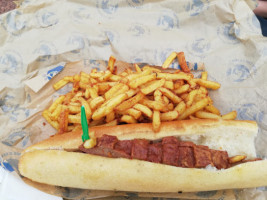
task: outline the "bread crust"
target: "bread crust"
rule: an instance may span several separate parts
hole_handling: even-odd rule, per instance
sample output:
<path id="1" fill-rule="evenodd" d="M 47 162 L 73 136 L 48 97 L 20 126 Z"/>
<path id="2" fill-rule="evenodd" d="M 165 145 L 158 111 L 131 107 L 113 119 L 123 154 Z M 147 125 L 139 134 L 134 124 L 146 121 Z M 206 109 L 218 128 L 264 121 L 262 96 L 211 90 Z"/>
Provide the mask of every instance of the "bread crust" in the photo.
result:
<path id="1" fill-rule="evenodd" d="M 243 134 L 254 138 L 258 131 L 258 127 L 255 121 L 250 121 L 228 120 L 206 119 L 199 119 L 197 120 L 183 120 L 167 122 L 163 122 L 161 125 L 161 130 L 157 133 L 153 132 L 151 123 L 130 124 L 106 127 L 93 127 L 89 129 L 89 134 L 94 133 L 95 137 L 100 137 L 105 134 L 117 136 L 121 140 L 137 139 L 140 138 L 151 140 L 157 140 L 169 136 L 180 136 L 186 138 L 187 135 L 189 139 L 194 140 L 189 136 L 204 135 L 202 136 L 213 135 L 220 135 L 220 137 L 226 137 L 228 133 L 233 136 L 233 132 L 238 132 L 242 138 Z M 78 130 L 78 131 L 66 133 L 61 135 L 56 135 L 49 138 L 36 144 L 31 146 L 23 151 L 26 152 L 38 149 L 57 149 L 74 150 L 78 150 L 78 146 L 82 143 L 81 134 L 82 136 L 82 130 Z M 199 141 L 193 141 L 197 144 L 200 144 Z M 216 149 L 220 149 L 219 147 L 215 148 Z"/>
<path id="2" fill-rule="evenodd" d="M 177 191 L 188 192 L 240 188 L 258 187 L 267 185 L 267 160 L 249 162 L 242 164 L 223 170 L 192 169 L 176 167 L 162 164 L 158 164 L 145 161 L 120 158 L 109 158 L 75 152 L 70 152 L 55 150 L 36 150 L 24 154 L 21 159 L 19 165 L 19 169 L 22 175 L 38 182 L 67 187 L 71 187 L 87 189 L 106 190 L 132 191 L 141 192 L 179 192 Z"/>
<path id="3" fill-rule="evenodd" d="M 77 152 L 69 152 L 75 151 L 82 142 L 81 137 L 82 131 L 77 131 L 61 135 L 57 135 L 30 147 L 24 151 L 19 162 L 19 170 L 22 175 L 38 182 L 61 186 L 87 189 L 131 191 L 142 192 L 176 192 L 180 191 L 187 192 L 212 190 L 236 188 L 242 188 L 263 186 L 267 185 L 267 160 L 244 163 L 224 170 L 184 168 L 148 162 L 139 160 L 119 158 L 109 158 Z M 223 120 L 182 120 L 184 121 L 166 122 L 162 123 L 160 132 L 154 134 L 151 124 L 143 124 L 123 125 L 111 127 L 94 127 L 89 130 L 90 133 L 94 132 L 96 138 L 106 134 L 117 136 L 121 140 L 139 138 L 151 140 L 157 140 L 167 136 L 177 136 L 183 140 L 190 140 L 197 144 L 207 145 L 213 149 L 227 150 L 229 155 L 245 154 L 252 158 L 256 156 L 254 144 L 254 139 L 258 131 L 257 123 L 251 121 Z"/>

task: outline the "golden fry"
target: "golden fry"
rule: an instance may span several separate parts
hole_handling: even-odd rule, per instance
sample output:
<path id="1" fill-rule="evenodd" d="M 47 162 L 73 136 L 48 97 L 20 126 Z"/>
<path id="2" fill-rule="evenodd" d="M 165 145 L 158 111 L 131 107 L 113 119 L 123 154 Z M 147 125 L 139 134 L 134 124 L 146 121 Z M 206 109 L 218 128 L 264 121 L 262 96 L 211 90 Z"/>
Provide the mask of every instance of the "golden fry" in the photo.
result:
<path id="1" fill-rule="evenodd" d="M 147 106 L 140 104 L 135 104 L 133 108 L 135 108 L 135 109 L 140 111 L 145 115 L 150 118 L 152 117 L 152 112 Z"/>
<path id="2" fill-rule="evenodd" d="M 106 115 L 106 121 L 107 123 L 113 121 L 115 118 L 115 113 L 113 111 L 111 112 L 110 113 Z"/>
<path id="3" fill-rule="evenodd" d="M 154 73 L 149 75 L 143 76 L 141 77 L 133 80 L 129 82 L 129 86 L 134 89 L 141 85 L 146 83 L 148 82 L 156 79 L 156 74 Z"/>
<path id="4" fill-rule="evenodd" d="M 144 94 L 143 94 L 140 92 L 133 97 L 123 102 L 118 106 L 114 109 L 117 111 L 124 111 L 132 107 L 136 104 L 142 99 L 144 98 Z"/>
<path id="5" fill-rule="evenodd" d="M 191 79 L 191 76 L 185 73 L 180 72 L 180 73 L 175 74 L 167 73 L 157 73 L 157 79 L 161 79 L 172 80 L 176 80 L 180 79 L 187 80 L 187 81 Z"/>
<path id="6" fill-rule="evenodd" d="M 186 102 L 186 106 L 189 107 L 191 106 L 194 100 L 194 99 L 198 92 L 198 90 L 192 90 L 188 95 L 188 101 Z"/>
<path id="7" fill-rule="evenodd" d="M 42 114 L 42 115 L 50 125 L 52 125 L 57 131 L 59 128 L 59 123 L 57 121 L 53 121 L 51 118 L 51 114 L 48 110 L 44 110 Z"/>
<path id="8" fill-rule="evenodd" d="M 76 114 L 81 112 L 81 106 L 76 106 L 68 105 L 69 113 L 74 114 Z"/>
<path id="9" fill-rule="evenodd" d="M 133 108 L 131 108 L 127 110 L 126 113 L 130 115 L 136 119 L 136 120 L 140 118 L 141 114 L 142 114 L 141 111 L 137 110 Z"/>
<path id="10" fill-rule="evenodd" d="M 154 110 L 161 111 L 165 112 L 168 111 L 168 107 L 164 104 L 162 102 L 154 101 L 150 100 L 145 98 L 146 99 L 143 99 L 139 102 L 142 104 Z"/>
<path id="11" fill-rule="evenodd" d="M 164 69 L 167 69 L 169 66 L 173 61 L 176 57 L 177 56 L 176 52 L 172 52 L 166 59 L 162 65 L 163 70 Z"/>
<path id="12" fill-rule="evenodd" d="M 203 99 L 198 102 L 197 102 L 193 105 L 185 110 L 178 118 L 180 120 L 186 119 L 189 115 L 191 115 L 200 110 L 204 108 L 209 102 L 208 98 L 205 98 Z"/>
<path id="13" fill-rule="evenodd" d="M 174 85 L 173 81 L 165 81 L 163 88 L 164 87 L 168 89 L 173 90 L 174 89 Z"/>
<path id="14" fill-rule="evenodd" d="M 190 86 L 188 84 L 184 84 L 186 85 L 183 85 L 175 90 L 174 92 L 177 94 L 181 94 L 187 92 L 189 90 Z"/>
<path id="15" fill-rule="evenodd" d="M 221 115 L 220 114 L 219 108 L 218 110 L 213 104 L 210 104 L 206 106 L 205 109 L 206 110 L 217 115 Z"/>
<path id="16" fill-rule="evenodd" d="M 64 86 L 68 83 L 69 83 L 69 81 L 62 79 L 60 80 L 56 83 L 53 85 L 53 88 L 56 90 L 58 90 Z"/>
<path id="17" fill-rule="evenodd" d="M 159 132 L 161 123 L 160 116 L 160 112 L 159 111 L 155 111 L 153 112 L 152 123 L 152 127 L 154 131 L 155 132 Z"/>
<path id="18" fill-rule="evenodd" d="M 205 71 L 201 73 L 201 79 L 203 80 L 207 80 L 207 75 L 208 75 L 207 71 Z"/>
<path id="19" fill-rule="evenodd" d="M 51 115 L 52 116 L 50 116 L 53 121 L 58 121 L 58 118 L 60 114 L 62 109 L 62 105 L 60 104 L 59 104 Z"/>
<path id="20" fill-rule="evenodd" d="M 160 120 L 163 121 L 171 121 L 177 119 L 178 115 L 179 115 L 177 111 L 173 110 L 175 111 L 171 111 L 163 113 L 160 114 Z"/>
<path id="21" fill-rule="evenodd" d="M 177 111 L 180 116 L 186 109 L 186 105 L 184 101 L 182 101 L 178 104 L 177 105 L 177 106 L 173 109 Z"/>
<path id="22" fill-rule="evenodd" d="M 134 117 L 133 117 L 129 115 L 124 115 L 122 116 L 120 121 L 123 122 L 127 122 L 125 123 L 132 124 L 137 123 L 137 122 Z"/>
<path id="23" fill-rule="evenodd" d="M 114 71 L 114 63 L 116 62 L 116 58 L 112 56 L 110 56 L 108 63 L 108 69 L 112 74 Z"/>
<path id="24" fill-rule="evenodd" d="M 63 100 L 64 102 L 65 96 L 61 95 L 63 96 L 58 97 L 52 104 L 48 109 L 49 112 L 52 113 L 53 113 L 55 109 L 56 109 L 59 104 L 62 104 Z"/>
<path id="25" fill-rule="evenodd" d="M 154 91 L 160 87 L 162 87 L 164 85 L 165 81 L 165 79 L 161 79 L 161 80 L 154 81 L 153 83 L 146 87 L 141 89 L 141 92 L 144 94 L 148 94 Z"/>
<path id="26" fill-rule="evenodd" d="M 200 79 L 194 79 L 194 80 L 197 84 L 206 88 L 216 90 L 220 88 L 220 84 L 216 82 L 206 80 Z"/>
<path id="27" fill-rule="evenodd" d="M 229 163 L 231 163 L 231 164 L 239 162 L 245 159 L 246 159 L 246 155 L 239 155 L 231 157 L 228 159 Z"/>
<path id="28" fill-rule="evenodd" d="M 182 101 L 180 97 L 179 97 L 170 90 L 166 88 L 161 87 L 161 88 L 158 89 L 164 94 L 162 95 L 164 95 L 169 98 L 169 99 L 175 103 L 178 103 Z"/>
<path id="29" fill-rule="evenodd" d="M 123 93 L 125 94 L 121 94 L 110 99 L 99 107 L 93 114 L 92 116 L 93 120 L 98 120 L 105 116 L 111 112 L 112 112 L 115 107 L 117 106 L 128 97 L 127 94 Z"/>
<path id="30" fill-rule="evenodd" d="M 63 109 L 60 114 L 59 119 L 60 117 L 59 122 L 59 129 L 58 133 L 61 134 L 62 134 L 68 131 L 68 120 L 69 110 L 67 109 Z"/>
<path id="31" fill-rule="evenodd" d="M 113 97 L 116 92 L 121 89 L 124 85 L 123 83 L 118 83 L 115 85 L 106 92 L 105 95 L 104 94 L 106 100 L 107 100 Z"/>
<path id="32" fill-rule="evenodd" d="M 90 106 L 86 100 L 84 98 L 80 97 L 79 96 L 79 100 L 83 106 L 84 106 L 87 119 L 91 119 L 92 112 Z"/>
<path id="33" fill-rule="evenodd" d="M 181 52 L 177 53 L 177 55 L 178 61 L 182 71 L 188 73 L 190 73 L 190 70 L 186 62 L 184 52 Z"/>
<path id="34" fill-rule="evenodd" d="M 121 76 L 112 74 L 109 78 L 110 81 L 119 81 L 123 78 Z"/>
<path id="35" fill-rule="evenodd" d="M 68 115 L 68 122 L 71 123 L 81 124 L 81 117 L 78 113 L 77 115 Z"/>
<path id="36" fill-rule="evenodd" d="M 232 111 L 224 115 L 222 115 L 222 119 L 229 120 L 234 120 L 237 116 L 237 112 L 236 111 Z"/>
<path id="37" fill-rule="evenodd" d="M 221 119 L 221 117 L 216 114 L 203 111 L 197 111 L 195 114 L 195 115 L 197 118 L 206 119 Z"/>
<path id="38" fill-rule="evenodd" d="M 90 101 L 90 106 L 92 110 L 93 108 L 93 110 L 100 106 L 105 100 L 102 96 L 99 96 L 95 98 Z"/>
<path id="39" fill-rule="evenodd" d="M 66 76 L 62 79 L 69 82 L 74 82 L 74 80 L 73 76 Z"/>
<path id="40" fill-rule="evenodd" d="M 134 67 L 137 73 L 141 73 L 142 71 L 138 65 L 136 64 L 134 64 Z"/>
<path id="41" fill-rule="evenodd" d="M 149 75 L 151 72 L 150 70 L 146 69 L 144 69 L 141 73 L 133 74 L 131 74 L 125 77 L 129 80 L 130 81 L 131 81 L 138 78 Z"/>
<path id="42" fill-rule="evenodd" d="M 112 73 L 109 71 L 104 71 L 106 72 L 102 75 L 104 76 L 102 76 L 97 79 L 101 82 L 103 82 L 107 80 L 111 77 Z"/>

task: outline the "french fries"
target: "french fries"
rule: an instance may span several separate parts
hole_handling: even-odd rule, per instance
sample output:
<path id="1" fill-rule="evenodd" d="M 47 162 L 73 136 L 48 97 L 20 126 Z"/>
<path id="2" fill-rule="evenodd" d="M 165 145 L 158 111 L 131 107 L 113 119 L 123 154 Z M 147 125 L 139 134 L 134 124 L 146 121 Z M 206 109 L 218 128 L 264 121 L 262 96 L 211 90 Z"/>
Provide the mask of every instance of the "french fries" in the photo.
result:
<path id="1" fill-rule="evenodd" d="M 195 115 L 197 118 L 206 119 L 220 119 L 221 117 L 216 114 L 203 111 L 197 111 L 195 114 Z"/>
<path id="2" fill-rule="evenodd" d="M 208 103 L 208 98 L 203 98 L 205 99 L 201 100 L 185 110 L 182 115 L 180 115 L 178 119 L 182 120 L 187 118 L 190 114 L 191 115 L 196 112 L 204 108 Z"/>
<path id="3" fill-rule="evenodd" d="M 165 79 L 160 79 L 162 80 L 158 80 L 154 82 L 150 85 L 146 87 L 141 89 L 141 92 L 146 95 L 154 91 L 160 87 L 161 87 L 166 83 Z M 170 85 L 169 83 L 168 85 Z"/>
<path id="4" fill-rule="evenodd" d="M 144 98 L 144 94 L 143 94 L 139 92 L 138 94 L 137 94 L 133 97 L 127 100 L 122 103 L 117 107 L 114 109 L 117 111 L 124 111 L 132 107 L 136 104 L 142 99 Z"/>
<path id="5" fill-rule="evenodd" d="M 187 64 L 185 59 L 184 52 L 179 52 L 177 55 L 178 61 L 182 70 L 187 73 L 191 72 L 190 71 L 190 70 Z"/>
<path id="6" fill-rule="evenodd" d="M 152 129 L 153 127 L 154 132 L 159 132 L 161 123 L 160 114 L 160 112 L 158 111 L 154 111 L 153 114 L 152 125 Z"/>
<path id="7" fill-rule="evenodd" d="M 222 119 L 232 120 L 236 118 L 237 116 L 237 112 L 236 111 L 232 111 L 224 115 L 222 115 Z"/>
<path id="8" fill-rule="evenodd" d="M 140 111 L 146 116 L 150 118 L 152 117 L 152 111 L 147 106 L 140 104 L 135 104 L 133 108 L 135 108 L 135 109 Z"/>
<path id="9" fill-rule="evenodd" d="M 220 84 L 216 82 L 208 80 L 208 72 L 201 72 L 201 78 L 194 78 L 186 62 L 185 57 L 183 52 L 172 52 L 162 65 L 162 69 L 148 65 L 142 68 L 135 63 L 132 68 L 127 68 L 122 72 L 117 75 L 117 67 L 115 66 L 116 58 L 112 56 L 109 59 L 107 66 L 107 71 L 98 71 L 94 68 L 89 74 L 83 71 L 78 74 L 71 76 L 67 76 L 57 82 L 53 86 L 56 91 L 63 87 L 68 83 L 73 83 L 73 90 L 65 95 L 59 96 L 42 114 L 46 121 L 54 127 L 60 134 L 70 131 L 81 130 L 81 111 L 80 107 L 84 105 L 89 127 L 96 126 L 113 126 L 125 123 L 152 123 L 153 132 L 159 132 L 162 121 L 168 121 L 190 119 L 188 120 L 203 119 L 212 119 L 231 120 L 237 117 L 236 111 L 221 115 L 219 109 L 214 106 L 207 89 L 215 90 L 220 88 Z M 173 72 L 167 72 L 167 70 L 161 70 L 168 68 L 177 57 L 181 69 Z M 233 158 L 234 162 L 240 158 Z"/>
<path id="10" fill-rule="evenodd" d="M 178 112 L 174 110 L 172 111 L 170 111 L 165 113 L 161 113 L 160 117 L 161 121 L 172 121 L 176 119 L 177 119 L 178 115 Z"/>
<path id="11" fill-rule="evenodd" d="M 169 66 L 173 61 L 176 57 L 178 55 L 174 52 L 172 52 L 167 58 L 164 62 L 162 66 L 163 69 L 165 69 L 169 67 Z"/>
<path id="12" fill-rule="evenodd" d="M 239 162 L 247 158 L 246 157 L 245 155 L 239 155 L 231 157 L 228 159 L 229 163 L 231 163 L 231 164 Z"/>
<path id="13" fill-rule="evenodd" d="M 200 79 L 194 79 L 194 82 L 200 85 L 201 86 L 205 87 L 206 88 L 216 90 L 220 88 L 220 84 L 216 82 L 206 80 Z"/>

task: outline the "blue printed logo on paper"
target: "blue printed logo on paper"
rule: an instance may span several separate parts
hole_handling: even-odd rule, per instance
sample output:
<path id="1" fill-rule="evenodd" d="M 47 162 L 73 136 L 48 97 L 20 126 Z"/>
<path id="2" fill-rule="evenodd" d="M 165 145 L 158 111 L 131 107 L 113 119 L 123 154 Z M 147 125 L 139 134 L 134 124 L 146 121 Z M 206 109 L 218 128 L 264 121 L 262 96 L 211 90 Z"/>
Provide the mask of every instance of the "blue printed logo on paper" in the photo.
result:
<path id="1" fill-rule="evenodd" d="M 41 41 L 39 44 L 37 49 L 35 49 L 33 53 L 39 56 L 37 60 L 39 62 L 44 62 L 49 60 L 49 58 L 50 60 L 52 55 L 56 55 L 57 53 L 56 47 L 51 42 L 45 41 Z"/>
<path id="2" fill-rule="evenodd" d="M 73 33 L 75 34 L 72 34 L 69 38 L 67 42 L 67 44 L 72 46 L 72 49 L 75 49 L 70 52 L 74 53 L 80 53 L 80 51 L 84 49 L 85 45 L 85 43 L 84 39 L 82 35 L 78 33 Z"/>
<path id="3" fill-rule="evenodd" d="M 85 59 L 84 62 L 84 66 L 87 67 L 94 69 L 97 69 L 99 71 L 101 70 L 101 66 L 105 66 L 103 67 L 107 66 L 107 62 L 106 61 L 102 61 L 94 60 Z"/>
<path id="4" fill-rule="evenodd" d="M 50 80 L 61 71 L 63 71 L 61 70 L 65 67 L 63 66 L 58 66 L 52 69 L 47 72 L 47 76 L 48 80 Z"/>
<path id="5" fill-rule="evenodd" d="M 120 38 L 119 33 L 113 30 L 102 29 L 104 30 L 101 30 L 101 35 L 100 33 L 99 38 L 101 38 L 102 39 L 101 44 L 105 46 L 111 45 L 111 43 L 118 42 Z"/>
<path id="6" fill-rule="evenodd" d="M 90 10 L 86 7 L 81 7 L 74 9 L 74 11 L 72 13 L 72 19 L 77 22 L 83 22 L 88 19 L 90 18 Z"/>
<path id="7" fill-rule="evenodd" d="M 145 53 L 139 49 L 136 50 L 134 49 L 133 48 L 130 60 L 131 63 L 139 63 L 146 62 L 146 64 L 149 60 L 149 57 L 147 56 L 150 56 L 146 54 L 148 53 Z"/>
<path id="8" fill-rule="evenodd" d="M 237 37 L 240 33 L 240 31 L 239 27 L 235 27 L 235 23 L 234 22 L 230 22 L 222 25 L 217 29 L 217 34 L 222 41 L 227 43 L 230 44 L 236 44 L 240 42 Z"/>
<path id="9" fill-rule="evenodd" d="M 4 53 L 0 55 L 0 71 L 3 73 L 9 74 L 13 74 L 17 73 L 23 69 L 23 61 L 21 56 L 18 52 L 11 50 L 13 51 L 7 51 Z"/>
<path id="10" fill-rule="evenodd" d="M 22 129 L 17 129 L 19 130 L 15 130 L 13 133 L 9 134 L 7 138 L 3 140 L 3 142 L 2 143 L 9 146 L 13 146 L 15 144 L 20 140 L 23 140 L 21 141 L 22 143 L 22 147 L 25 147 L 29 141 L 29 136 L 25 136 L 27 135 L 27 132 Z"/>
<path id="11" fill-rule="evenodd" d="M 113 15 L 113 14 L 117 12 L 119 5 L 117 2 L 118 1 L 112 0 L 98 0 L 97 5 L 99 12 L 103 15 L 107 17 L 109 17 Z"/>
<path id="12" fill-rule="evenodd" d="M 147 34 L 151 33 L 150 32 L 149 28 L 144 25 L 140 24 L 131 24 L 129 29 L 128 30 L 129 33 L 133 36 L 137 37 Z"/>
<path id="13" fill-rule="evenodd" d="M 248 30 L 252 33 L 259 35 L 261 35 L 262 34 L 261 29 L 260 23 L 259 22 L 256 16 L 256 15 L 249 13 L 246 19 L 247 23 L 249 29 Z"/>
<path id="14" fill-rule="evenodd" d="M 238 116 L 239 119 L 244 120 L 252 120 L 260 122 L 262 122 L 264 115 L 263 111 L 261 111 L 261 110 L 256 104 L 252 103 L 242 104 L 237 110 Z"/>
<path id="15" fill-rule="evenodd" d="M 227 77 L 231 79 L 234 82 L 241 82 L 247 79 L 256 72 L 256 69 L 254 65 L 253 67 L 253 63 L 246 60 L 244 60 L 234 59 L 233 61 L 232 59 L 230 63 L 229 61 L 229 66 L 231 66 L 227 71 L 226 73 Z"/>
<path id="16" fill-rule="evenodd" d="M 25 29 L 26 25 L 26 20 L 24 19 L 24 15 L 21 14 L 24 14 L 17 10 L 14 10 L 10 12 L 4 17 L 1 24 L 2 24 L 5 29 L 6 30 L 13 35 L 18 35 L 21 31 L 21 30 Z"/>
<path id="17" fill-rule="evenodd" d="M 194 40 L 193 41 L 188 43 L 186 47 L 187 49 L 192 55 L 200 57 L 205 57 L 208 53 L 211 48 L 211 45 L 210 41 L 209 41 L 204 38 L 198 38 Z"/>
<path id="18" fill-rule="evenodd" d="M 30 114 L 30 110 L 22 107 L 21 108 L 19 104 L 13 105 L 12 105 L 5 103 L 5 104 L 0 106 L 5 114 L 8 115 L 10 120 L 16 122 L 17 122 L 20 117 L 23 119 L 27 118 Z"/>
<path id="19" fill-rule="evenodd" d="M 11 172 L 15 170 L 17 171 L 18 169 L 18 160 L 21 154 L 18 152 L 7 152 L 0 155 L 0 165 L 6 169 L 7 170 Z M 1 155 L 2 157 L 4 159 L 1 159 Z"/>
<path id="20" fill-rule="evenodd" d="M 176 14 L 170 10 L 168 11 L 162 12 L 164 13 L 160 16 L 159 17 L 157 21 L 157 26 L 161 27 L 164 31 L 168 31 L 174 29 L 179 28 L 179 22 L 178 18 Z"/>
<path id="21" fill-rule="evenodd" d="M 208 9 L 209 5 L 209 0 L 191 0 L 190 2 L 186 4 L 185 9 L 190 15 L 191 16 L 196 16 L 200 14 L 202 12 Z"/>
<path id="22" fill-rule="evenodd" d="M 143 6 L 144 0 L 127 0 L 129 6 L 130 5 L 132 7 L 137 8 L 141 8 L 142 4 Z"/>
<path id="23" fill-rule="evenodd" d="M 59 21 L 59 19 L 57 15 L 53 12 L 45 10 L 42 10 L 38 12 L 36 18 L 37 16 L 37 20 L 41 27 L 46 27 L 56 25 Z"/>
<path id="24" fill-rule="evenodd" d="M 10 172 L 13 172 L 14 170 L 12 166 L 7 162 L 1 162 L 0 165 L 1 163 L 1 167 L 2 167 L 6 170 Z"/>

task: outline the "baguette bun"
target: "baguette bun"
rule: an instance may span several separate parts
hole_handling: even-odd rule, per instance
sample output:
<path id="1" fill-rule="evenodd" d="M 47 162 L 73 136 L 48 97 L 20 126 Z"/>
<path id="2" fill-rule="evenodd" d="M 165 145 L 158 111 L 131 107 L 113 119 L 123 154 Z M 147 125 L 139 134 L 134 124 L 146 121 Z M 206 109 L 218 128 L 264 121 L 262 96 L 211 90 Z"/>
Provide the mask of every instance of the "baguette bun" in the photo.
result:
<path id="1" fill-rule="evenodd" d="M 142 192 L 176 192 L 180 191 L 187 192 L 213 190 L 235 188 L 242 188 L 263 186 L 267 185 L 267 161 L 265 160 L 244 163 L 224 170 L 218 170 L 214 168 L 199 169 L 193 168 L 183 168 L 131 159 L 117 158 L 109 158 L 77 152 L 75 152 L 82 143 L 81 136 L 82 132 L 78 131 L 55 136 L 32 146 L 25 150 L 19 162 L 19 170 L 22 175 L 38 182 L 54 185 L 87 189 L 131 191 Z M 96 127 L 88 129 L 90 133 L 94 132 L 95 137 L 99 137 L 105 134 L 117 136 L 119 140 L 141 138 L 152 140 L 158 140 L 167 136 L 176 136 L 181 140 L 186 140 L 191 141 L 197 144 L 206 145 L 211 149 L 226 150 L 230 156 L 246 154 L 248 158 L 256 158 L 254 143 L 254 139 L 258 131 L 257 124 L 251 121 L 223 120 L 183 120 L 185 121 L 166 122 L 162 123 L 160 133 L 153 133 L 151 124 L 141 124 L 123 125 L 111 127 Z"/>

